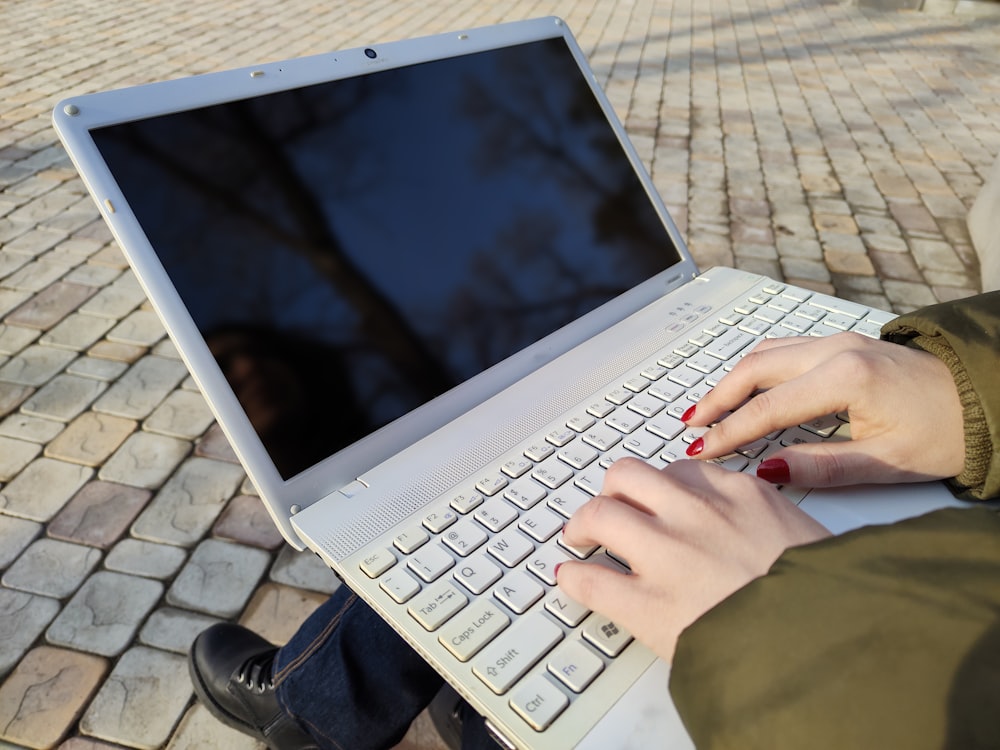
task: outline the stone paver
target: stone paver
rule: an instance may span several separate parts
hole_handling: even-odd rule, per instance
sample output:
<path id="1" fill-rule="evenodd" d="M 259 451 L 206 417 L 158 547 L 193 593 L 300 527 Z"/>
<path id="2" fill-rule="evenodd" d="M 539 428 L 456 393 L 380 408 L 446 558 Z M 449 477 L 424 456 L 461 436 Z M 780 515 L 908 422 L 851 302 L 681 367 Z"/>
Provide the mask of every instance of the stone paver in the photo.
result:
<path id="1" fill-rule="evenodd" d="M 186 460 L 155 497 L 133 526 L 133 534 L 138 538 L 171 544 L 192 545 L 206 533 L 228 500 L 236 490 L 245 475 L 238 465 L 196 457 Z"/>
<path id="2" fill-rule="evenodd" d="M 925 12 L 884 12 L 820 0 L 638 0 L 634 1 L 344 0 L 328 3 L 241 1 L 203 0 L 179 13 L 170 3 L 8 1 L 0 28 L 0 346 L 0 750 L 59 745 L 60 750 L 261 748 L 209 717 L 193 699 L 182 657 L 198 630 L 222 617 L 244 622 L 275 642 L 285 641 L 337 583 L 316 558 L 285 546 L 60 145 L 50 124 L 50 108 L 65 95 L 549 13 L 567 17 L 699 266 L 733 265 L 900 312 L 975 292 L 978 272 L 964 217 L 1000 149 L 1000 19 L 962 15 L 959 9 L 987 3 L 924 2 Z M 396 750 L 441 750 L 423 718 Z"/>
<path id="3" fill-rule="evenodd" d="M 50 598 L 4 588 L 0 588 L 0 676 L 4 675 L 14 667 L 42 632 L 60 611 L 60 602 Z"/>
<path id="4" fill-rule="evenodd" d="M 136 748 L 153 750 L 164 745 L 191 695 L 185 659 L 181 656 L 137 645 L 123 655 L 88 708 L 80 723 L 80 731 L 86 735 Z"/>
<path id="5" fill-rule="evenodd" d="M 270 558 L 266 552 L 258 549 L 212 539 L 208 539 L 199 544 L 167 593 L 167 602 L 173 606 L 204 613 L 226 619 L 236 617 L 246 604 L 258 582 L 267 568 Z"/>
<path id="6" fill-rule="evenodd" d="M 91 576 L 81 587 L 48 629 L 47 638 L 50 643 L 106 656 L 115 656 L 126 649 L 138 630 L 142 621 L 159 599 L 164 588 L 162 583 L 139 577 L 104 571 L 99 571 Z"/>
<path id="7" fill-rule="evenodd" d="M 47 532 L 50 537 L 89 545 L 101 549 L 107 549 L 126 532 L 134 519 L 151 498 L 153 493 L 141 488 L 101 481 L 93 481 L 86 484 L 70 501 L 48 525 Z M 109 567 L 110 555 L 105 560 L 105 565 Z"/>
<path id="8" fill-rule="evenodd" d="M 187 375 L 187 371 L 182 362 L 155 356 L 140 358 L 94 405 L 95 410 L 127 418 L 142 419 L 149 415 Z M 117 341 L 112 343 L 131 345 L 127 342 Z"/>
<path id="9" fill-rule="evenodd" d="M 38 521 L 48 521 L 90 477 L 93 472 L 90 468 L 42 457 L 29 464 L 22 472 L 0 491 L 0 510 L 13 515 Z"/>
<path id="10" fill-rule="evenodd" d="M 72 594 L 101 559 L 101 554 L 97 549 L 52 539 L 40 539 L 32 544 L 5 573 L 0 581 L 5 587 L 59 599 L 66 598 Z"/>
<path id="11" fill-rule="evenodd" d="M 152 489 L 160 487 L 191 450 L 190 443 L 165 436 L 142 432 L 137 432 L 126 437 L 121 435 L 124 440 L 120 445 L 110 446 L 115 451 L 104 463 L 99 473 L 100 478 L 107 481 L 127 483 Z M 108 419 L 131 422 L 117 417 L 108 417 Z"/>
<path id="12" fill-rule="evenodd" d="M 28 653 L 11 676 L 0 688 L 0 738 L 33 748 L 51 748 L 68 733 L 99 686 L 108 668 L 106 659 L 79 652 L 42 646 Z"/>
<path id="13" fill-rule="evenodd" d="M 144 541 L 132 538 L 125 538 L 110 551 L 105 559 L 105 567 L 110 570 L 146 577 L 160 579 L 170 579 L 179 571 L 188 554 L 184 548 Z"/>
<path id="14" fill-rule="evenodd" d="M 79 414 L 107 389 L 107 384 L 98 380 L 72 375 L 58 375 L 35 393 L 21 406 L 22 413 L 31 416 L 36 416 L 64 422 L 68 422 Z"/>

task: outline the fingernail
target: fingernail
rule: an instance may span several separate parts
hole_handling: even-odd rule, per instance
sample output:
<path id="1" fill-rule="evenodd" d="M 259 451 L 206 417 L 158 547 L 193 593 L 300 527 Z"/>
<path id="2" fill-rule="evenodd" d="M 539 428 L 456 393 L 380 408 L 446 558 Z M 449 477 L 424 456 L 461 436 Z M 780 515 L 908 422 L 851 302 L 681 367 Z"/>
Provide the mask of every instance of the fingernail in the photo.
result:
<path id="1" fill-rule="evenodd" d="M 553 575 L 553 576 L 557 578 L 559 570 L 563 563 L 557 563 L 554 568 Z"/>
<path id="2" fill-rule="evenodd" d="M 790 480 L 790 472 L 788 464 L 785 460 L 778 458 L 772 458 L 764 461 L 758 466 L 756 474 L 760 478 L 774 484 L 787 484 Z"/>
<path id="3" fill-rule="evenodd" d="M 703 438 L 699 437 L 688 446 L 685 453 L 689 456 L 696 456 L 704 450 L 704 442 Z"/>
<path id="4" fill-rule="evenodd" d="M 696 405 L 693 405 L 687 409 L 681 417 L 681 421 L 686 423 L 694 416 L 696 409 Z"/>

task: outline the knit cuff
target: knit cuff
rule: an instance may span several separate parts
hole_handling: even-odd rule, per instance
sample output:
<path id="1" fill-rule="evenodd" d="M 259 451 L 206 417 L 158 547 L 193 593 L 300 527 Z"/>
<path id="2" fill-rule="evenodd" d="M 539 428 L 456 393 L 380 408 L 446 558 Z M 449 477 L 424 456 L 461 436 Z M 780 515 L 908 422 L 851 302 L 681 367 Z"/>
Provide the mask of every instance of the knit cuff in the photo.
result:
<path id="1" fill-rule="evenodd" d="M 955 382 L 963 410 L 963 417 L 965 428 L 965 463 L 963 471 L 950 481 L 974 497 L 981 498 L 984 484 L 988 474 L 992 455 L 992 442 L 984 409 L 962 362 L 945 340 L 940 337 L 916 335 L 909 343 L 939 358 L 949 369 Z"/>

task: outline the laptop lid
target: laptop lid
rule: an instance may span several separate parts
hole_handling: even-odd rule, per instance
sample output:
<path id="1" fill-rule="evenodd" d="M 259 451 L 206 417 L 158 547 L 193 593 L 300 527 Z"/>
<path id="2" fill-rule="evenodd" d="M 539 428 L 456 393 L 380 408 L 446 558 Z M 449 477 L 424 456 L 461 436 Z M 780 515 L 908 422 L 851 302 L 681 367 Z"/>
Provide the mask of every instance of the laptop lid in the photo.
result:
<path id="1" fill-rule="evenodd" d="M 559 19 L 547 18 L 387 44 L 68 99 L 54 109 L 56 129 L 278 526 L 293 545 L 302 546 L 288 520 L 291 514 L 346 485 L 373 467 L 577 344 L 695 275 L 696 268 L 570 33 Z"/>

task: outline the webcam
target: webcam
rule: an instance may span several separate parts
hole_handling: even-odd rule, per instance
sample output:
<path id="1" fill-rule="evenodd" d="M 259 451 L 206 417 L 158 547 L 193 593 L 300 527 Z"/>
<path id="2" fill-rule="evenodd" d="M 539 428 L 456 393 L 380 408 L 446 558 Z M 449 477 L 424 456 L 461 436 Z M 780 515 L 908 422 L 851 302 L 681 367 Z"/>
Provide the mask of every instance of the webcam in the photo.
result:
<path id="1" fill-rule="evenodd" d="M 370 48 L 366 48 L 363 53 L 370 59 L 374 59 L 377 57 L 377 53 L 374 49 Z"/>

